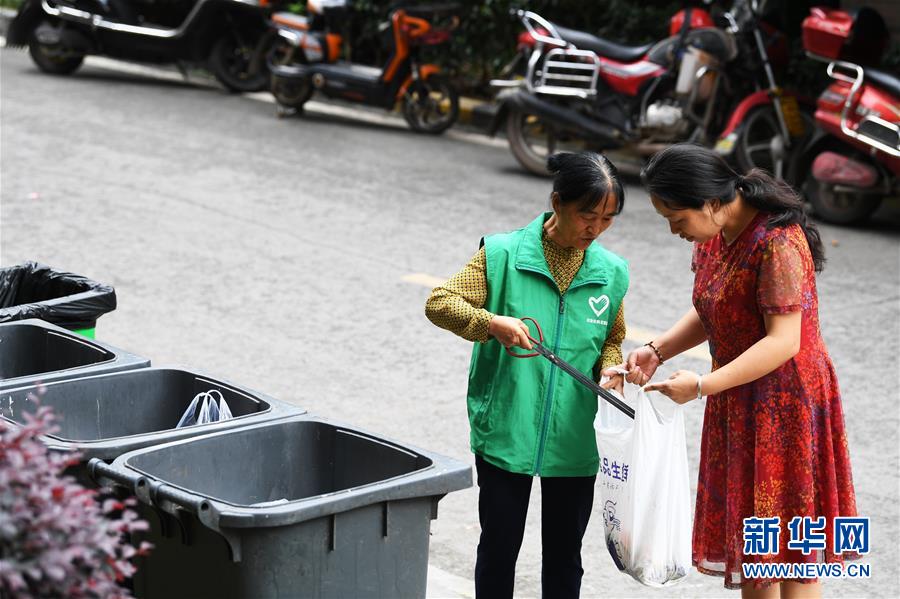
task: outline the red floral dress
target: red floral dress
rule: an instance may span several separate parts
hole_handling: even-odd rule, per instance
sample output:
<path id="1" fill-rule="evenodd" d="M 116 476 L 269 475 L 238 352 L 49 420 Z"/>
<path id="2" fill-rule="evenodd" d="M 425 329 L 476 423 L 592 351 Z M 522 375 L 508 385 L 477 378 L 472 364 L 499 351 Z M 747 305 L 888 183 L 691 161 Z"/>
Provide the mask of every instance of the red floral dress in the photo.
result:
<path id="1" fill-rule="evenodd" d="M 706 330 L 715 369 L 730 362 L 766 335 L 763 315 L 802 311 L 801 349 L 795 357 L 760 379 L 708 397 L 704 416 L 693 540 L 693 562 L 700 572 L 724 576 L 726 588 L 738 588 L 744 581 L 741 562 L 797 563 L 842 561 L 842 556 L 833 554 L 833 517 L 857 515 L 840 394 L 834 370 L 820 333 L 814 266 L 807 241 L 799 224 L 767 230 L 768 213 L 760 212 L 732 244 L 726 244 L 721 235 L 695 246 L 692 268 L 695 273 L 693 303 Z M 781 517 L 778 555 L 743 555 L 743 521 L 744 517 Z M 826 517 L 826 551 L 815 550 L 808 555 L 786 548 L 790 537 L 787 524 L 795 516 Z M 767 586 L 778 579 L 752 579 L 755 587 Z"/>

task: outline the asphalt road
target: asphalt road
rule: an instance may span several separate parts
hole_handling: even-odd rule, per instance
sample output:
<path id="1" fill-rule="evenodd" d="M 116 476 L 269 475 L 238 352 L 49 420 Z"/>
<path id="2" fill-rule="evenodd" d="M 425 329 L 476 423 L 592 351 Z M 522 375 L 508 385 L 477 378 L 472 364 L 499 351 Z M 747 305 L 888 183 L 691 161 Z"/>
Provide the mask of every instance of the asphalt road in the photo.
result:
<path id="1" fill-rule="evenodd" d="M 265 98 L 226 94 L 217 88 L 143 74 L 107 61 L 93 61 L 69 78 L 40 75 L 23 51 L 0 51 L 0 259 L 4 265 L 35 259 L 115 285 L 119 308 L 99 321 L 97 337 L 150 358 L 158 365 L 180 364 L 198 368 L 305 407 L 311 412 L 470 462 L 465 395 L 470 344 L 429 324 L 422 310 L 432 282 L 452 274 L 476 251 L 481 235 L 520 227 L 548 206 L 549 181 L 523 174 L 504 145 L 467 132 L 431 137 L 411 133 L 396 117 L 315 103 L 304 118 L 278 120 Z M 830 262 L 818 281 L 822 327 L 841 381 L 860 514 L 871 517 L 871 579 L 827 582 L 827 597 L 894 597 L 900 584 L 897 538 L 900 534 L 900 426 L 897 385 L 900 375 L 900 208 L 888 204 L 865 228 L 821 227 Z M 626 210 L 600 242 L 629 260 L 633 279 L 626 301 L 630 349 L 673 323 L 690 306 L 690 245 L 670 235 L 635 181 L 628 186 Z M 475 488 L 445 497 L 432 528 L 431 561 L 436 578 L 430 596 L 469 596 L 478 532 Z M 618 573 L 604 548 L 599 507 L 586 534 L 583 597 L 706 597 L 727 595 L 720 580 L 695 574 L 670 591 L 645 588 Z M 529 597 L 540 595 L 539 485 L 535 484 L 529 524 L 517 571 L 517 594 Z M 688 453 L 695 485 L 703 406 L 696 402 L 687 408 Z M 701 353 L 670 361 L 665 369 L 709 369 Z"/>

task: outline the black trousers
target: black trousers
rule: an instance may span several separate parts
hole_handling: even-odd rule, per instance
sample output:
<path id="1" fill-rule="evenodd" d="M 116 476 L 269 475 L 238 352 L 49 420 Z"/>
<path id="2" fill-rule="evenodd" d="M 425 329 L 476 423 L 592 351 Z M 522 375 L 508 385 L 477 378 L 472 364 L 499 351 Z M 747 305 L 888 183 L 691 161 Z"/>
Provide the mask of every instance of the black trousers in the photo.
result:
<path id="1" fill-rule="evenodd" d="M 507 599 L 513 596 L 516 563 L 524 533 L 533 476 L 508 472 L 489 463 L 476 454 L 476 466 L 479 491 L 479 516 L 481 528 L 475 572 L 476 598 L 481 599 Z M 541 478 L 542 502 L 542 594 L 546 599 L 579 598 L 583 570 L 581 558 L 582 540 L 590 517 L 593 499 L 595 476 L 585 477 L 561 477 Z"/>

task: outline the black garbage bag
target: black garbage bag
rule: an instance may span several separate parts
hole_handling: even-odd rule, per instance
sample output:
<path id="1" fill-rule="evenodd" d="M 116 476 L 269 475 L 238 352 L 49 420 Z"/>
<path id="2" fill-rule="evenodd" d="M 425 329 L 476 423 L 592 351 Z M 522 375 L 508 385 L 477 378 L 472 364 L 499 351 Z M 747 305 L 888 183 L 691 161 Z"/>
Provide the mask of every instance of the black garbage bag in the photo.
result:
<path id="1" fill-rule="evenodd" d="M 27 262 L 22 264 L 0 268 L 0 322 L 5 322 L 33 318 L 41 319 L 72 330 L 93 328 L 99 316 L 116 309 L 115 288 L 72 273 L 60 271 L 36 262 Z"/>

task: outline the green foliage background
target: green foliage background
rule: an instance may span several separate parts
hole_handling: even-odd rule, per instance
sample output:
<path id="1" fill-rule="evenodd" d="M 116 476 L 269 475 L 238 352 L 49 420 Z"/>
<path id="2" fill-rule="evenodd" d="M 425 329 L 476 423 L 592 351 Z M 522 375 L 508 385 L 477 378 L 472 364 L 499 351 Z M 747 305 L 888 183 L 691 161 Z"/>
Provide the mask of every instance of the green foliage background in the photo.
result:
<path id="1" fill-rule="evenodd" d="M 683 4 L 682 0 L 666 1 L 635 2 L 623 0 L 518 0 L 483 0 L 479 2 L 465 0 L 461 3 L 460 24 L 448 45 L 430 49 L 428 58 L 440 63 L 454 74 L 464 89 L 470 93 L 487 93 L 486 85 L 514 56 L 517 36 L 523 29 L 518 17 L 510 15 L 511 9 L 520 8 L 531 10 L 562 26 L 587 31 L 620 43 L 638 45 L 658 40 L 667 35 L 669 19 Z M 353 4 L 356 17 L 363 25 L 354 30 L 355 59 L 376 64 L 386 58 L 386 49 L 375 44 L 377 23 L 385 20 L 391 3 L 377 0 L 359 0 Z"/>
<path id="2" fill-rule="evenodd" d="M 464 93 L 488 98 L 492 93 L 486 84 L 514 57 L 517 36 L 523 30 L 519 19 L 509 14 L 512 9 L 520 8 L 531 10 L 561 26 L 587 31 L 616 42 L 629 45 L 640 45 L 660 40 L 668 35 L 669 18 L 687 4 L 684 0 L 647 0 L 640 2 L 621 0 L 461 0 L 460 27 L 448 45 L 428 49 L 426 59 L 440 64 L 451 73 Z M 801 42 L 801 24 L 812 6 L 835 4 L 834 0 L 775 0 L 767 3 L 766 19 L 788 36 L 791 59 L 785 78 L 788 86 L 810 96 L 816 96 L 828 82 L 823 64 L 809 59 L 804 54 Z M 353 59 L 363 63 L 379 65 L 387 60 L 388 47 L 385 35 L 378 32 L 379 23 L 385 23 L 391 6 L 396 3 L 384 0 L 355 0 L 350 36 L 353 41 Z M 891 72 L 900 72 L 900 40 L 894 39 L 881 67 Z"/>

